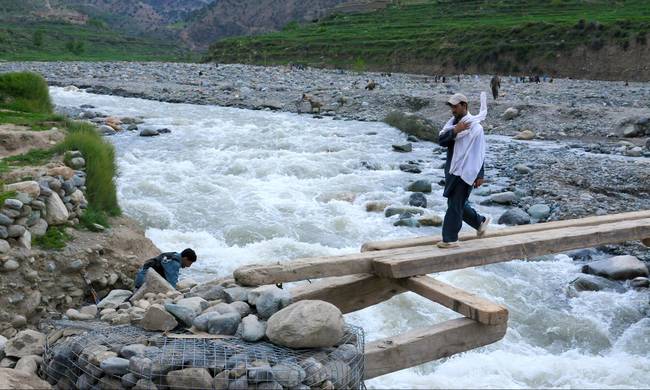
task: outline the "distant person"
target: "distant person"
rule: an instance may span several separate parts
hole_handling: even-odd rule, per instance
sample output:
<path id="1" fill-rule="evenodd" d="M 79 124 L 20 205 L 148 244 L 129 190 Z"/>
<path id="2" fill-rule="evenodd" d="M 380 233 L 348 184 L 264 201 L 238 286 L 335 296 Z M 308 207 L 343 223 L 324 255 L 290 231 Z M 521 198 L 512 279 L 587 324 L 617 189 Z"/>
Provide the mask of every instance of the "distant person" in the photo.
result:
<path id="1" fill-rule="evenodd" d="M 492 77 L 490 82 L 493 99 L 496 101 L 498 98 L 500 86 L 500 78 L 496 75 Z"/>
<path id="2" fill-rule="evenodd" d="M 480 122 L 486 118 L 487 114 L 486 93 L 481 92 L 481 108 L 479 114 L 475 116 L 468 113 L 468 100 L 463 94 L 455 94 L 448 99 L 447 104 L 451 110 L 452 116 L 439 133 L 439 144 L 447 149 L 447 154 L 445 166 L 445 185 L 443 196 L 447 198 L 447 209 L 444 219 L 442 233 L 443 240 L 436 245 L 440 248 L 453 248 L 459 246 L 458 236 L 464 221 L 475 229 L 479 237 L 484 235 L 490 223 L 490 218 L 482 216 L 471 207 L 468 201 L 472 188 L 479 188 L 484 182 L 484 161 L 486 150 L 486 144 L 483 128 Z"/>
<path id="3" fill-rule="evenodd" d="M 144 282 L 146 274 L 149 268 L 153 269 L 170 283 L 174 288 L 176 286 L 181 268 L 190 268 L 197 258 L 196 254 L 193 250 L 188 248 L 182 251 L 180 254 L 176 252 L 171 252 L 163 253 L 158 256 L 148 260 L 145 262 L 136 275 L 135 282 L 135 287 L 139 288 Z"/>
<path id="4" fill-rule="evenodd" d="M 626 80 L 624 85 L 627 87 L 628 85 L 629 87 L 629 84 L 627 80 Z"/>

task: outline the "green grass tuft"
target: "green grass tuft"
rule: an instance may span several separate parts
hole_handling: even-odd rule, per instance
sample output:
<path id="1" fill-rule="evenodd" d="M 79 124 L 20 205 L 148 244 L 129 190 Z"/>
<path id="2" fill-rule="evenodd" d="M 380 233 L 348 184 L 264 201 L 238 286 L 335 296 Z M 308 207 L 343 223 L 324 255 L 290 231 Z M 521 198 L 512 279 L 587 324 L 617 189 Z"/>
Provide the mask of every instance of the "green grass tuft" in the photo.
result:
<path id="1" fill-rule="evenodd" d="M 0 193 L 0 205 L 3 205 L 6 200 L 12 198 L 13 198 L 18 194 L 14 191 L 8 191 Z M 2 188 L 4 187 L 4 183 L 0 183 L 0 188 Z"/>
<path id="2" fill-rule="evenodd" d="M 84 228 L 88 230 L 97 232 L 103 230 L 98 228 L 94 225 L 96 224 L 100 225 L 106 228 L 110 226 L 108 218 L 105 212 L 96 210 L 92 208 L 87 208 L 84 212 L 79 218 L 79 224 Z"/>
<path id="3" fill-rule="evenodd" d="M 94 125 L 82 122 L 70 121 L 66 123 L 68 134 L 62 143 L 57 146 L 57 151 L 61 152 L 79 150 L 83 155 L 86 162 L 86 177 L 87 197 L 90 205 L 93 209 L 111 216 L 115 216 L 121 213 L 118 203 L 114 178 L 117 172 L 114 147 L 99 135 Z"/>
<path id="4" fill-rule="evenodd" d="M 33 149 L 28 152 L 20 155 L 12 156 L 0 160 L 0 173 L 8 172 L 12 166 L 37 166 L 47 164 L 57 153 L 57 151 L 53 149 L 43 150 L 45 149 Z"/>
<path id="5" fill-rule="evenodd" d="M 67 233 L 63 227 L 52 226 L 47 229 L 46 235 L 39 237 L 33 238 L 32 243 L 37 246 L 43 249 L 48 250 L 61 250 L 66 247 L 66 243 L 72 240 L 72 236 Z"/>
<path id="6" fill-rule="evenodd" d="M 11 72 L 9 73 L 0 74 L 0 108 L 32 113 L 48 114 L 52 114 L 52 105 L 47 84 L 43 77 L 35 73 L 29 72 Z"/>

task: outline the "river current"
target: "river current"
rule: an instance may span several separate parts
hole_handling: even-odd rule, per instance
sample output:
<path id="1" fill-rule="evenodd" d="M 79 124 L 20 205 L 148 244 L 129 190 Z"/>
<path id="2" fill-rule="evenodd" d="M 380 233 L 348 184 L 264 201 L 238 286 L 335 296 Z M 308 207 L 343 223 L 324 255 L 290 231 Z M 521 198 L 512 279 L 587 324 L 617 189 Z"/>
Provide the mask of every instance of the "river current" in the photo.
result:
<path id="1" fill-rule="evenodd" d="M 416 142 L 412 153 L 402 154 L 391 151 L 391 144 L 404 143 L 404 134 L 382 123 L 314 119 L 309 116 L 186 104 L 176 104 L 50 89 L 56 105 L 74 107 L 89 103 L 107 115 L 143 117 L 145 127 L 172 129 L 172 133 L 151 138 L 139 137 L 136 132 L 127 132 L 108 138 L 115 144 L 119 168 L 118 195 L 124 213 L 145 225 L 147 235 L 162 251 L 178 251 L 190 246 L 196 250 L 200 260 L 181 275 L 200 281 L 227 275 L 242 264 L 290 260 L 294 258 L 355 253 L 363 242 L 440 233 L 438 227 L 414 228 L 397 227 L 381 213 L 367 213 L 364 205 L 371 199 L 396 204 L 407 203 L 409 194 L 404 188 L 412 181 L 425 177 L 434 183 L 434 191 L 427 196 L 432 213 L 444 215 L 445 205 L 437 182 L 443 175 L 438 157 L 432 156 L 433 143 Z M 567 285 L 579 274 L 581 265 L 563 254 L 530 261 L 516 261 L 443 273 L 437 278 L 506 306 L 511 314 L 506 338 L 492 345 L 367 381 L 368 388 L 647 388 L 650 384 L 650 309 L 647 292 L 630 290 L 624 293 L 607 291 L 567 294 Z M 459 316 L 410 292 L 375 306 L 345 316 L 347 321 L 365 328 L 367 342 Z M 401 172 L 398 165 L 410 160 L 423 160 L 424 172 L 419 175 Z M 479 211 L 496 217 L 503 210 L 478 206 Z"/>

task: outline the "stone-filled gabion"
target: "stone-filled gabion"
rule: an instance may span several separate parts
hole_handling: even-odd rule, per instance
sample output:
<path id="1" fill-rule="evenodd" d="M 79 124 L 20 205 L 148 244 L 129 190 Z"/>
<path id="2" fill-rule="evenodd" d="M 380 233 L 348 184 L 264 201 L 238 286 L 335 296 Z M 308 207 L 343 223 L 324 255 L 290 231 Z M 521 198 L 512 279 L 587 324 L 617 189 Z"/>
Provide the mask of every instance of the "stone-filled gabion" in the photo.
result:
<path id="1" fill-rule="evenodd" d="M 123 388 L 132 389 L 243 389 L 254 387 L 261 389 L 363 389 L 364 359 L 364 337 L 362 328 L 347 326 L 343 337 L 336 347 L 296 350 L 276 346 L 267 342 L 250 343 L 237 338 L 220 337 L 204 338 L 189 334 L 165 335 L 129 325 L 112 326 L 102 323 L 59 321 L 55 324 L 56 329 L 50 332 L 47 339 L 42 375 L 57 389 Z"/>

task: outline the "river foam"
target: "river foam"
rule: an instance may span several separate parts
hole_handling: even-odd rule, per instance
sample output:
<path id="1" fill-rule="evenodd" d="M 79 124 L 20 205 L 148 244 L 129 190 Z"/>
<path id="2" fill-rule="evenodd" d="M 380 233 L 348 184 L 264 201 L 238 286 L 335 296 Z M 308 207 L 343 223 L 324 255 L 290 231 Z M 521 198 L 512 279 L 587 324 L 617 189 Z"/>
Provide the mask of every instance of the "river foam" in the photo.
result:
<path id="1" fill-rule="evenodd" d="M 364 241 L 439 233 L 439 228 L 397 228 L 381 214 L 365 212 L 365 203 L 373 199 L 401 205 L 410 195 L 403 187 L 424 175 L 434 182 L 434 192 L 428 196 L 430 210 L 440 215 L 445 212 L 440 189 L 435 184 L 442 176 L 439 159 L 431 155 L 432 143 L 415 143 L 413 154 L 392 153 L 390 145 L 404 142 L 404 135 L 384 124 L 313 118 L 291 114 L 183 104 L 172 104 L 51 89 L 55 104 L 65 106 L 94 105 L 98 111 L 111 115 L 144 117 L 146 127 L 171 128 L 173 133 L 153 138 L 138 137 L 136 133 L 125 133 L 110 138 L 117 148 L 119 198 L 125 213 L 147 226 L 147 234 L 161 250 L 179 250 L 188 246 L 196 249 L 200 259 L 185 275 L 199 280 L 226 275 L 242 264 L 356 252 Z M 517 261 L 439 274 L 440 279 L 509 307 L 510 315 L 508 334 L 502 341 L 486 347 L 367 381 L 368 388 L 511 388 L 542 387 L 565 388 L 647 388 L 650 384 L 650 326 L 648 292 L 584 292 L 577 295 L 568 293 L 565 286 L 579 274 L 580 265 L 562 255 L 532 261 Z M 409 292 L 383 303 L 346 316 L 347 320 L 364 327 L 369 341 L 459 316 Z M 426 168 L 422 176 L 401 172 L 397 166 L 409 160 L 421 160 Z M 482 212 L 495 214 L 501 210 L 479 207 Z"/>

